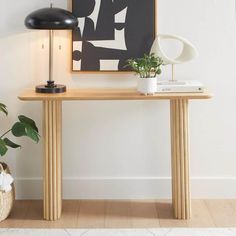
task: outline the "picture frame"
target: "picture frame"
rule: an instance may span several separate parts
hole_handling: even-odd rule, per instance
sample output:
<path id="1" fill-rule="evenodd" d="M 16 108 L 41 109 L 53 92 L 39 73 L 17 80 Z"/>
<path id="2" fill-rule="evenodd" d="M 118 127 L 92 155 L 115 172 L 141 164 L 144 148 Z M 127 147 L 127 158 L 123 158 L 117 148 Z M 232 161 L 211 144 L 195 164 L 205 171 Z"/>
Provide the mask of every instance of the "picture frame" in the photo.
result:
<path id="1" fill-rule="evenodd" d="M 124 73 L 131 72 L 131 69 L 126 66 L 127 60 L 131 58 L 138 58 L 149 53 L 157 31 L 157 0 L 120 0 L 116 1 L 110 0 L 72 0 L 72 14 L 78 18 L 79 24 L 77 28 L 73 30 L 72 39 L 72 72 L 79 72 L 88 73 L 97 72 Z"/>

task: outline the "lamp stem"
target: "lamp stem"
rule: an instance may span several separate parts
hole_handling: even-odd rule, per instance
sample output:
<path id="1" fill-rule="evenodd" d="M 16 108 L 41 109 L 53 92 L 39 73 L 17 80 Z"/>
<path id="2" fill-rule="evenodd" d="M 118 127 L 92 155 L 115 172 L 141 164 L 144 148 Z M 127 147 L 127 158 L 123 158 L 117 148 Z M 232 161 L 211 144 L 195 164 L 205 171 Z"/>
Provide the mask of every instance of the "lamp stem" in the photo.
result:
<path id="1" fill-rule="evenodd" d="M 51 82 L 52 84 L 53 80 L 53 30 L 50 30 L 49 33 L 49 82 Z"/>
<path id="2" fill-rule="evenodd" d="M 46 85 L 42 85 L 36 86 L 36 92 L 39 93 L 61 93 L 66 92 L 66 87 L 65 85 L 61 85 L 55 84 L 54 80 L 53 79 L 53 61 L 54 57 L 53 52 L 54 35 L 54 31 L 53 30 L 49 30 L 49 67 L 49 77 Z"/>

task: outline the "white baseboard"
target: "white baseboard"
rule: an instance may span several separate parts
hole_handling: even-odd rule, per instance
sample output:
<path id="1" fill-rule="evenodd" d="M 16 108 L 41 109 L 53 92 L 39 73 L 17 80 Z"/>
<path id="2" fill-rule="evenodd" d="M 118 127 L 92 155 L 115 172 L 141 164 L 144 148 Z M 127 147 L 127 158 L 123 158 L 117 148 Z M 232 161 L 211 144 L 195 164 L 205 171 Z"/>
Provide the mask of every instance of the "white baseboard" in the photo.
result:
<path id="1" fill-rule="evenodd" d="M 139 178 L 131 177 L 133 178 L 126 177 L 116 178 L 110 177 L 112 178 L 65 178 L 63 181 L 63 193 L 64 199 L 166 199 L 171 198 L 171 177 L 155 177 Z M 191 180 L 191 188 L 192 198 L 199 199 L 206 199 L 223 198 L 225 199 L 236 198 L 236 187 L 236 177 L 193 177 Z M 42 199 L 42 178 L 16 178 L 15 182 L 17 199 Z"/>

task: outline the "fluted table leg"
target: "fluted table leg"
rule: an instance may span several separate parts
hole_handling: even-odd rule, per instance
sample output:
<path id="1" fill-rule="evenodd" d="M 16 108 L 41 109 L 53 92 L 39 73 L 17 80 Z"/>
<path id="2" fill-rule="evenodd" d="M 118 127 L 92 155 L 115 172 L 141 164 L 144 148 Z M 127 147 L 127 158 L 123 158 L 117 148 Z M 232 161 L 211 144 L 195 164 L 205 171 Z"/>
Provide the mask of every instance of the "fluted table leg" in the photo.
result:
<path id="1" fill-rule="evenodd" d="M 44 219 L 49 220 L 55 220 L 59 219 L 61 215 L 62 205 L 62 169 L 61 146 L 61 112 L 62 102 L 54 100 L 47 100 L 43 102 L 43 113 L 44 147 Z"/>
<path id="2" fill-rule="evenodd" d="M 190 194 L 189 171 L 189 145 L 188 122 L 188 100 L 184 99 L 177 99 L 175 100 L 171 100 L 170 104 L 171 118 L 171 142 L 172 150 L 171 148 L 172 158 L 172 199 L 174 211 L 174 214 L 177 219 L 190 219 L 191 215 L 191 203 Z"/>

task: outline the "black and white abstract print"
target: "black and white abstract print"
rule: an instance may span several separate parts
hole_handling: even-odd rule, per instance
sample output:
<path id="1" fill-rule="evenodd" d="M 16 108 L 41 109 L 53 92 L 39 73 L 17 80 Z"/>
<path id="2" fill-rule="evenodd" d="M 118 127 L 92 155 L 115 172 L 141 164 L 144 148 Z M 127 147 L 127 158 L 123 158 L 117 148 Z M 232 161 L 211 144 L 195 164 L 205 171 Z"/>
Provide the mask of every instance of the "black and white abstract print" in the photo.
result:
<path id="1" fill-rule="evenodd" d="M 73 71 L 126 71 L 130 69 L 126 67 L 127 59 L 142 57 L 145 53 L 149 53 L 150 50 L 155 37 L 155 0 L 72 0 L 73 13 L 78 19 L 79 23 L 78 27 L 73 32 Z"/>

